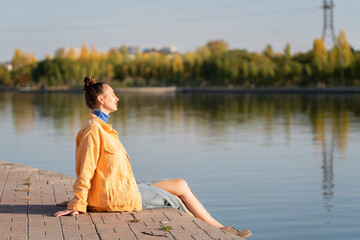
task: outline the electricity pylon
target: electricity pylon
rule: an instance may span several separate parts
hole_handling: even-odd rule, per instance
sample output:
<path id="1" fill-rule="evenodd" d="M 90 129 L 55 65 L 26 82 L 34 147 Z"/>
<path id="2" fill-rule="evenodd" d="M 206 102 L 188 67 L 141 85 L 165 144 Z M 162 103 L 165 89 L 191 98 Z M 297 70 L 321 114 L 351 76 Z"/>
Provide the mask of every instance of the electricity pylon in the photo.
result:
<path id="1" fill-rule="evenodd" d="M 333 45 L 335 42 L 334 26 L 333 21 L 334 17 L 333 16 L 333 9 L 334 7 L 333 0 L 323 0 L 323 6 L 322 6 L 324 14 L 324 21 L 322 37 L 323 41 L 325 42 L 329 35 L 329 37 L 330 37 Z"/>

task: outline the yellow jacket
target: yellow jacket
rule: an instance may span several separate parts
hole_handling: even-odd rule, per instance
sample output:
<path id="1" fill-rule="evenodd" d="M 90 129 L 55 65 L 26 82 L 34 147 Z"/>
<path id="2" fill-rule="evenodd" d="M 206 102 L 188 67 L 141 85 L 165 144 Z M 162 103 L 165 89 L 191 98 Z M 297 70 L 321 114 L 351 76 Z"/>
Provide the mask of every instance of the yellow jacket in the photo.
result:
<path id="1" fill-rule="evenodd" d="M 86 212 L 87 206 L 92 210 L 97 211 L 127 211 L 142 210 L 142 205 L 141 196 L 138 189 L 130 164 L 129 158 L 125 149 L 119 140 L 117 132 L 109 125 L 90 112 L 88 120 L 76 136 L 76 172 L 77 178 L 73 186 L 75 197 L 68 204 L 68 209 Z"/>

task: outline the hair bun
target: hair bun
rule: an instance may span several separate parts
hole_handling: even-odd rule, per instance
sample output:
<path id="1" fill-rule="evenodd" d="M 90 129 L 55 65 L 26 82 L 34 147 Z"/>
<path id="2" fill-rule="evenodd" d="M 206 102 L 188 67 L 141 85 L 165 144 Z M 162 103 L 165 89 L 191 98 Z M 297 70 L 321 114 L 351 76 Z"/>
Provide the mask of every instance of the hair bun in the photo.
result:
<path id="1" fill-rule="evenodd" d="M 92 77 L 86 76 L 84 79 L 84 89 L 85 91 L 88 86 L 89 88 L 89 86 L 97 83 L 97 80 L 96 79 Z"/>

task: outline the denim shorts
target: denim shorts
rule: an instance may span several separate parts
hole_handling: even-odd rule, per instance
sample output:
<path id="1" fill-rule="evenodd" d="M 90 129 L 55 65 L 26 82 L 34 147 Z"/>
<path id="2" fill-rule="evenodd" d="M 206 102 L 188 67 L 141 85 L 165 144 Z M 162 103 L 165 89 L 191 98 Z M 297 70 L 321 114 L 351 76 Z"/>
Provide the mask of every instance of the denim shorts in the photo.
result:
<path id="1" fill-rule="evenodd" d="M 142 181 L 137 181 L 138 188 L 140 192 L 142 199 L 142 209 L 163 208 L 171 207 L 177 209 L 186 212 L 186 211 L 183 204 L 182 203 L 177 197 L 170 193 L 166 191 L 152 185 L 152 184 L 165 180 L 140 180 Z"/>

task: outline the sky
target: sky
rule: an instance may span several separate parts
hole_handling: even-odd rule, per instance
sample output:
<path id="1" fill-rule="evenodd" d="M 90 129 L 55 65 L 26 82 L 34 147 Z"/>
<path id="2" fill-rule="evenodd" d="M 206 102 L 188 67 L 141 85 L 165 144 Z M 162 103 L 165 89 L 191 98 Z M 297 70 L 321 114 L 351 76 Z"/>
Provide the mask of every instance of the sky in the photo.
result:
<path id="1" fill-rule="evenodd" d="M 180 53 L 194 50 L 213 40 L 225 40 L 229 45 L 229 49 L 246 49 L 252 52 L 260 52 L 264 50 L 267 44 L 271 44 L 275 52 L 282 52 L 288 42 L 291 46 L 292 53 L 309 51 L 315 38 L 321 38 L 323 26 L 323 19 L 322 0 L 183 0 L 108 0 L 99 1 L 87 0 L 31 0 L 1 0 L 0 5 L 0 62 L 10 61 L 16 48 L 20 48 L 24 52 L 34 53 L 37 60 L 43 60 L 47 54 L 53 55 L 57 48 L 73 47 L 80 48 L 84 42 L 89 48 L 93 45 L 100 51 L 104 52 L 112 48 L 117 48 L 124 44 L 128 46 L 138 46 L 142 49 L 152 47 L 176 46 Z M 360 0 L 334 0 L 334 30 L 337 35 L 342 28 L 346 33 L 348 41 L 355 50 L 360 50 L 360 31 L 355 27 L 360 19 L 358 12 L 360 8 Z M 331 41 L 327 39 L 326 44 L 331 45 Z"/>

